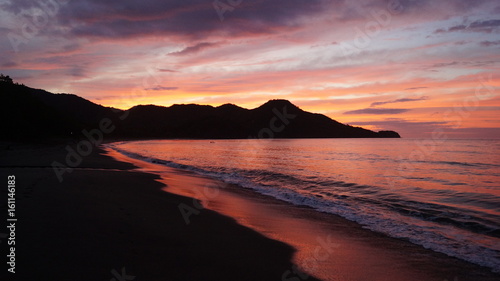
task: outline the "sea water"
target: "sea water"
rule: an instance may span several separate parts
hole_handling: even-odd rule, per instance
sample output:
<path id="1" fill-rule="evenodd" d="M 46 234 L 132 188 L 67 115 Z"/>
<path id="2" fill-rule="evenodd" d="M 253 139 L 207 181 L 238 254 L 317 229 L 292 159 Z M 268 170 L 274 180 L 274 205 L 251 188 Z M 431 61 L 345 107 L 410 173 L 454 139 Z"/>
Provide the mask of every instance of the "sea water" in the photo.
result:
<path id="1" fill-rule="evenodd" d="M 380 232 L 390 236 L 407 240 L 427 248 L 480 265 L 486 266 L 500 273 L 500 140 L 428 140 L 406 139 L 267 139 L 249 140 L 155 140 L 112 143 L 111 147 L 127 155 L 155 163 L 188 170 L 225 181 L 293 204 L 309 206 L 318 211 L 335 214 L 356 222 L 373 231 Z"/>

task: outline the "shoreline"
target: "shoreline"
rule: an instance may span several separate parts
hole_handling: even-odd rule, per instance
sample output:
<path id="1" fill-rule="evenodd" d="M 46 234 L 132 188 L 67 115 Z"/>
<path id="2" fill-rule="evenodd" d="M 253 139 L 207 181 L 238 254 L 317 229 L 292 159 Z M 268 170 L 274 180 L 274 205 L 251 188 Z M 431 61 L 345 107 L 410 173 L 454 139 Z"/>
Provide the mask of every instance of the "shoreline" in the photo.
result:
<path id="1" fill-rule="evenodd" d="M 16 275 L 7 274 L 5 263 L 0 274 L 10 280 L 34 280 L 42 276 L 54 280 L 111 280 L 118 275 L 136 276 L 138 280 L 312 280 L 373 280 L 424 280 L 437 281 L 498 280 L 499 276 L 488 269 L 435 252 L 409 242 L 389 237 L 363 228 L 358 224 L 337 216 L 318 212 L 305 206 L 296 206 L 258 193 L 186 171 L 146 162 L 98 148 L 59 183 L 50 165 L 55 160 L 62 161 L 66 155 L 65 144 L 52 145 L 14 144 L 1 151 L 0 173 L 3 178 L 12 173 L 16 175 L 16 210 L 19 220 L 16 230 Z M 182 204 L 190 215 L 188 225 L 180 209 Z M 1 200 L 0 210 L 6 210 L 6 200 Z M 8 243 L 0 243 L 3 254 Z"/>
<path id="2" fill-rule="evenodd" d="M 197 222 L 186 226 L 178 209 L 179 204 L 191 204 L 192 199 L 162 191 L 163 186 L 158 175 L 139 171 L 132 163 L 120 162 L 108 156 L 100 149 L 94 149 L 91 155 L 84 157 L 83 162 L 70 173 L 65 174 L 63 182 L 59 182 L 51 166 L 52 160 L 62 161 L 66 155 L 63 145 L 18 145 L 14 144 L 1 151 L 0 173 L 3 178 L 13 173 L 16 177 L 16 214 L 19 219 L 16 228 L 16 274 L 7 273 L 7 265 L 2 266 L 2 280 L 36 280 L 42 276 L 48 280 L 112 280 L 118 276 L 127 280 L 281 280 L 284 273 L 295 268 L 291 261 L 294 249 L 284 243 L 267 238 L 253 230 L 240 225 L 235 220 L 206 209 L 197 216 Z M 0 204 L 0 210 L 6 209 L 6 196 Z M 6 243 L 1 243 L 2 254 L 6 251 Z M 318 280 L 310 276 L 307 280 Z"/>
<path id="3" fill-rule="evenodd" d="M 311 273 L 323 280 L 472 280 L 497 280 L 499 275 L 486 268 L 424 248 L 410 242 L 394 238 L 362 228 L 359 224 L 335 215 L 320 213 L 308 207 L 293 205 L 253 191 L 231 185 L 186 171 L 146 162 L 131 158 L 114 151 L 120 160 L 130 162 L 146 171 L 163 176 L 162 182 L 168 186 L 163 189 L 167 192 L 199 199 L 205 207 L 235 219 L 238 223 L 253 229 L 266 236 L 293 246 L 297 251 L 292 260 L 305 271 Z M 195 177 L 206 184 L 188 187 L 179 182 L 179 175 L 186 177 Z M 324 245 L 326 240 L 337 247 L 327 248 L 321 253 L 322 248 L 317 246 Z M 177 179 L 168 175 L 177 174 Z M 322 239 L 323 243 L 317 241 Z"/>

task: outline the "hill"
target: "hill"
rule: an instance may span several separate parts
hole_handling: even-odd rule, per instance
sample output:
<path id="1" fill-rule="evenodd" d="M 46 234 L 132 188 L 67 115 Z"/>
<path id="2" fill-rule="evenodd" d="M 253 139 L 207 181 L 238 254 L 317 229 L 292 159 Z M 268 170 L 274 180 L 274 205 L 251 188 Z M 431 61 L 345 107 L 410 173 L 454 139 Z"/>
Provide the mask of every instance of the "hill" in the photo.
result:
<path id="1" fill-rule="evenodd" d="M 1 129 L 4 133 L 1 138 L 5 140 L 59 138 L 81 138 L 85 131 L 99 129 L 105 122 L 111 129 L 103 135 L 107 138 L 123 139 L 166 138 L 207 139 L 270 138 L 400 138 L 398 133 L 391 131 L 376 132 L 361 128 L 342 124 L 326 116 L 304 111 L 287 100 L 271 100 L 255 109 L 245 109 L 232 104 L 227 104 L 216 107 L 206 105 L 188 104 L 173 105 L 169 107 L 150 105 L 141 105 L 135 106 L 126 111 L 99 105 L 77 96 L 69 94 L 55 94 L 6 81 L 0 81 Z"/>

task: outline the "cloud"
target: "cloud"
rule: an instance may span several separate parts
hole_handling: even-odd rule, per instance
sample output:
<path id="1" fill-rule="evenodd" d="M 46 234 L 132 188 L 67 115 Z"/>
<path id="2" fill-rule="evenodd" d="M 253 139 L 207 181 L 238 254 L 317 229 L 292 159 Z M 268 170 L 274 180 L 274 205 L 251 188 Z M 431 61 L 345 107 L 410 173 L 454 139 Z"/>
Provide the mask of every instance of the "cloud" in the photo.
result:
<path id="1" fill-rule="evenodd" d="M 75 77 L 86 77 L 86 68 L 84 66 L 80 66 L 74 65 L 70 67 L 69 71 L 69 75 Z"/>
<path id="2" fill-rule="evenodd" d="M 423 97 L 415 98 L 404 98 L 388 101 L 377 102 L 373 102 L 370 106 L 372 107 L 386 104 L 395 103 L 409 102 L 416 101 L 426 100 L 429 98 L 426 96 L 421 96 Z M 422 87 L 418 87 L 418 88 L 422 88 Z M 423 87 L 423 88 L 427 88 L 425 87 Z"/>
<path id="3" fill-rule="evenodd" d="M 294 30 L 306 25 L 303 19 L 321 13 L 325 11 L 325 5 L 331 5 L 329 0 L 291 0 L 253 1 L 247 0 L 227 10 L 219 11 L 213 5 L 213 1 L 199 0 L 169 1 L 147 0 L 138 1 L 134 0 L 113 0 L 107 1 L 87 0 L 71 1 L 61 7 L 57 17 L 58 25 L 65 26 L 63 30 L 67 35 L 88 38 L 126 38 L 150 36 L 169 36 L 173 40 L 180 38 L 202 40 L 211 36 L 225 37 L 229 36 L 238 37 L 253 35 L 274 34 L 289 30 Z M 28 1 L 13 1 L 3 6 L 6 10 L 17 12 L 29 6 Z"/>
<path id="4" fill-rule="evenodd" d="M 404 90 L 413 90 L 422 89 L 429 88 L 427 87 L 410 87 L 412 88 L 407 88 Z"/>
<path id="5" fill-rule="evenodd" d="M 430 68 L 444 68 L 452 66 L 457 66 L 476 67 L 480 67 L 495 64 L 496 62 L 492 60 L 488 61 L 459 61 L 447 62 L 435 63 L 430 66 Z"/>
<path id="6" fill-rule="evenodd" d="M 220 45 L 220 43 L 203 42 L 192 46 L 187 47 L 184 49 L 180 51 L 171 53 L 168 55 L 181 56 L 182 56 L 200 52 L 201 51 L 208 48 L 213 47 Z"/>
<path id="7" fill-rule="evenodd" d="M 388 118 L 381 121 L 368 121 L 352 122 L 348 123 L 351 125 L 364 126 L 370 125 L 380 127 L 387 127 L 391 128 L 402 127 L 423 128 L 433 126 L 443 126 L 448 127 L 447 122 L 441 121 L 420 121 L 422 122 L 416 121 L 408 120 L 397 118 Z"/>
<path id="8" fill-rule="evenodd" d="M 493 28 L 500 27 L 500 19 L 495 19 L 497 20 L 478 21 L 472 22 L 469 26 L 469 28 Z"/>
<path id="9" fill-rule="evenodd" d="M 412 121 L 442 121 L 439 115 L 430 116 L 436 108 L 451 108 L 478 85 L 478 77 L 486 77 L 496 69 L 498 33 L 485 33 L 487 29 L 498 30 L 493 20 L 500 18 L 495 0 L 442 0 L 398 0 L 404 8 L 400 14 L 392 14 L 390 23 L 380 18 L 387 9 L 388 0 L 347 1 L 343 0 L 250 0 L 236 1 L 217 0 L 224 4 L 241 3 L 226 11 L 222 22 L 213 6 L 214 0 L 108 0 L 65 1 L 59 12 L 52 16 L 36 36 L 20 46 L 21 53 L 15 55 L 8 37 L 0 38 L 0 53 L 5 54 L 0 64 L 13 60 L 18 66 L 3 69 L 17 81 L 40 88 L 76 93 L 85 97 L 94 95 L 105 99 L 106 105 L 127 108 L 136 102 L 169 105 L 175 103 L 206 102 L 213 105 L 231 102 L 250 108 L 271 97 L 299 99 L 310 111 L 331 114 L 343 122 L 382 120 L 387 117 L 416 118 Z M 34 20 L 14 13 L 45 3 L 62 2 L 64 0 L 3 0 L 10 3 L 10 10 L 1 9 L 0 14 L 7 28 L 0 27 L 0 33 L 21 32 L 22 22 Z M 344 43 L 360 43 L 357 28 L 372 41 L 347 59 L 341 47 Z M 485 126 L 483 118 L 493 118 L 494 113 L 478 110 L 466 121 L 475 126 Z M 149 91 L 147 97 L 139 98 L 132 94 L 105 98 L 120 93 L 127 93 L 138 86 Z M 393 121 L 399 132 L 417 123 Z M 149 82 L 152 78 L 160 83 L 140 86 L 140 81 Z M 498 84 L 498 76 L 486 80 L 493 86 Z M 426 36 L 441 27 L 443 34 Z M 422 131 L 438 125 L 422 124 Z M 367 27 L 370 22 L 378 23 L 374 30 Z M 418 102 L 425 94 L 432 100 Z M 489 99 L 485 105 L 498 105 Z M 382 23 L 373 17 L 377 13 Z M 413 108 L 424 103 L 426 107 Z M 494 127 L 497 123 L 486 124 Z"/>
<path id="10" fill-rule="evenodd" d="M 70 44 L 63 46 L 60 50 L 56 51 L 51 51 L 47 53 L 51 54 L 59 54 L 70 53 L 81 49 L 81 47 L 79 44 L 73 43 L 71 44 Z"/>
<path id="11" fill-rule="evenodd" d="M 374 126 L 380 130 L 393 130 L 398 132 L 403 137 L 421 138 L 424 136 L 432 137 L 432 133 L 436 130 L 440 131 L 448 138 L 476 138 L 480 137 L 486 139 L 496 139 L 500 138 L 500 128 L 492 127 L 476 128 L 472 127 L 466 128 L 454 128 L 445 121 L 423 121 L 407 120 L 399 118 L 389 118 L 379 121 L 371 121 L 349 122 L 350 125 L 359 126 Z"/>
<path id="12" fill-rule="evenodd" d="M 468 27 L 465 25 L 459 25 L 451 27 L 448 30 L 448 32 L 452 32 L 465 30 Z"/>
<path id="13" fill-rule="evenodd" d="M 12 61 L 7 61 L 3 63 L 2 62 L 1 66 L 7 68 L 12 68 L 18 66 L 18 64 L 16 62 Z"/>
<path id="14" fill-rule="evenodd" d="M 374 126 L 376 130 L 393 130 L 399 133 L 403 137 L 416 137 L 429 136 L 432 132 L 434 130 L 438 128 L 442 129 L 446 129 L 450 126 L 446 122 L 436 121 L 423 121 L 407 120 L 399 118 L 386 118 L 385 120 L 377 121 L 369 121 L 349 122 L 350 125 L 359 126 Z"/>
<path id="15" fill-rule="evenodd" d="M 159 86 L 155 86 L 157 87 L 147 88 L 145 90 L 159 91 L 168 90 L 175 90 L 179 88 L 177 87 L 169 87 Z"/>
<path id="16" fill-rule="evenodd" d="M 454 61 L 453 62 L 439 63 L 433 64 L 432 67 L 443 67 L 454 66 L 460 64 L 460 62 Z"/>
<path id="17" fill-rule="evenodd" d="M 376 115 L 387 114 L 399 114 L 404 113 L 410 111 L 410 109 L 406 109 L 388 108 L 364 108 L 366 109 L 362 109 L 344 112 L 343 114 L 372 114 Z"/>
<path id="18" fill-rule="evenodd" d="M 494 41 L 487 41 L 489 40 L 480 42 L 480 46 L 485 47 L 495 46 L 500 45 L 500 40 Z"/>
<path id="19" fill-rule="evenodd" d="M 498 30 L 500 26 L 500 19 L 496 19 L 492 20 L 483 20 L 485 21 L 478 20 L 471 23 L 467 25 L 465 24 L 456 25 L 448 28 L 449 29 L 441 28 L 436 30 L 433 32 L 437 34 L 442 33 L 457 32 L 461 31 L 478 32 L 491 33 L 494 31 L 498 31 Z"/>

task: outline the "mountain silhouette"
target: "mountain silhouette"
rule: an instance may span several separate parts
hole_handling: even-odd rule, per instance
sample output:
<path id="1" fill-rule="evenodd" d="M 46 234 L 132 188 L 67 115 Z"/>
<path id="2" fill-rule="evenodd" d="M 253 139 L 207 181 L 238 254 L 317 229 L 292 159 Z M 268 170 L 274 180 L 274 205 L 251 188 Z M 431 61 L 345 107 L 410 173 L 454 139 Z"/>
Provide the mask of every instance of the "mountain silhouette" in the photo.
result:
<path id="1" fill-rule="evenodd" d="M 271 100 L 254 109 L 247 109 L 231 104 L 225 104 L 217 107 L 193 104 L 178 104 L 167 107 L 152 105 L 140 105 L 124 110 L 101 106 L 78 96 L 69 94 L 55 94 L 6 81 L 0 81 L 1 129 L 3 133 L 1 138 L 5 140 L 59 138 L 82 138 L 85 130 L 89 131 L 99 129 L 103 121 L 111 125 L 113 130 L 104 134 L 106 138 L 119 139 L 171 138 L 180 139 L 232 139 L 255 138 L 400 138 L 399 134 L 393 131 L 383 131 L 377 132 L 340 123 L 324 115 L 304 111 L 287 100 Z"/>

